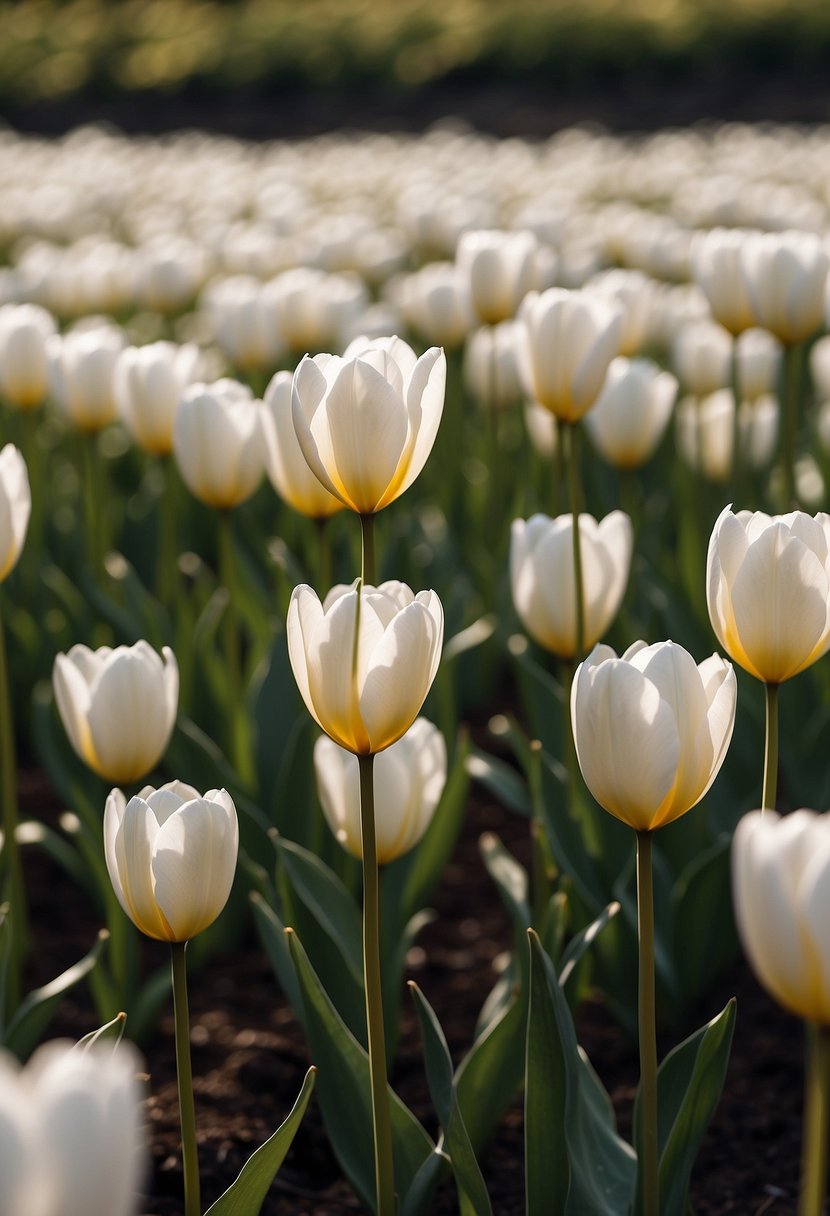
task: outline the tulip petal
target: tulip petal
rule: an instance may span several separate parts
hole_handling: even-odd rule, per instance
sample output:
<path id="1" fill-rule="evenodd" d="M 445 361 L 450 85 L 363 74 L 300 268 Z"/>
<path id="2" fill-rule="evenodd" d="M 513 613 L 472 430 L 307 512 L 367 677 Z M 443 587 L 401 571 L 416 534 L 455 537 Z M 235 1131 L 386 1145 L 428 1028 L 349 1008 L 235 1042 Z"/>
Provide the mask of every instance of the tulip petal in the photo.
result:
<path id="1" fill-rule="evenodd" d="M 105 841 L 109 842 L 107 860 L 116 895 L 127 914 L 144 934 L 159 940 L 173 940 L 170 927 L 159 910 L 154 893 L 151 866 L 159 828 L 158 822 L 151 808 L 142 799 L 135 797 L 127 804 L 116 830 L 105 823 Z M 108 800 L 104 818 L 117 812 L 117 804 Z M 110 863 L 110 856 L 114 856 L 114 868 Z"/>
<path id="2" fill-rule="evenodd" d="M 211 924 L 222 910 L 230 893 L 235 871 L 238 846 L 238 826 L 235 812 L 229 815 L 227 805 L 204 798 L 186 803 L 167 820 L 158 831 L 152 863 L 156 901 L 171 930 L 173 941 L 187 941 Z"/>
<path id="3" fill-rule="evenodd" d="M 397 614 L 372 653 L 370 666 L 359 692 L 360 711 L 373 751 L 382 750 L 404 734 L 416 717 L 428 692 L 440 655 L 442 629 L 426 605 L 417 600 Z"/>
<path id="4" fill-rule="evenodd" d="M 395 474 L 409 437 L 409 420 L 403 400 L 383 376 L 366 362 L 357 360 L 344 365 L 328 392 L 325 413 L 335 465 L 328 470 L 340 497 L 361 514 L 376 511 Z M 315 431 L 316 417 L 311 425 Z"/>

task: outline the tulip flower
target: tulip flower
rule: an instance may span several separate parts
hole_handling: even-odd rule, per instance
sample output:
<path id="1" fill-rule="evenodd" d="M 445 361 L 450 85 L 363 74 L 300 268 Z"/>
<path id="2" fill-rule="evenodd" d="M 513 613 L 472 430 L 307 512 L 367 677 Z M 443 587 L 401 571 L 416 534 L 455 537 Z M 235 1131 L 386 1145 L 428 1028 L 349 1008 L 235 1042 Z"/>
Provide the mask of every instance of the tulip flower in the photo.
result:
<path id="1" fill-rule="evenodd" d="M 693 396 L 704 397 L 730 385 L 733 351 L 733 341 L 727 330 L 722 326 L 709 321 L 696 321 L 681 327 L 674 340 L 672 348 L 672 364 L 682 385 Z"/>
<path id="2" fill-rule="evenodd" d="M 49 372 L 52 390 L 60 408 L 73 425 L 81 431 L 93 434 L 114 420 L 117 412 L 114 391 L 114 375 L 116 362 L 124 344 L 124 336 L 121 330 L 111 325 L 100 325 L 90 328 L 79 328 L 62 335 L 55 335 L 47 340 L 47 352 L 50 362 Z"/>
<path id="3" fill-rule="evenodd" d="M 743 272 L 756 325 L 770 331 L 785 345 L 795 345 L 810 337 L 822 324 L 824 309 L 824 294 L 830 258 L 821 237 L 815 233 L 795 231 L 752 233 L 743 244 L 741 259 Z"/>
<path id="4" fill-rule="evenodd" d="M 727 482 L 733 470 L 736 437 L 740 455 L 746 466 L 755 469 L 763 468 L 772 458 L 778 434 L 780 409 L 776 397 L 767 396 L 741 402 L 737 416 L 737 429 L 735 423 L 735 400 L 731 389 L 722 389 L 703 398 L 685 397 L 677 405 L 675 435 L 678 452 L 689 466 L 713 482 Z"/>
<path id="5" fill-rule="evenodd" d="M 82 1050 L 70 1042 L 54 1041 L 40 1046 L 23 1069 L 12 1055 L 0 1052 L 0 1211 L 5 1216 L 87 1216 L 94 1211 L 111 1216 L 129 1216 L 137 1210 L 137 1188 L 141 1178 L 144 1155 L 140 1092 L 137 1077 L 142 1062 L 130 1043 L 120 1043 L 114 1052 L 111 1045 L 101 1044 Z"/>
<path id="6" fill-rule="evenodd" d="M 586 415 L 585 426 L 595 446 L 604 459 L 618 468 L 626 470 L 638 468 L 652 456 L 664 433 L 672 413 L 678 386 L 676 378 L 647 359 L 628 359 L 620 357 L 612 361 L 604 386 L 594 406 Z"/>
<path id="7" fill-rule="evenodd" d="M 619 343 L 620 355 L 628 357 L 636 356 L 648 344 L 653 326 L 660 286 L 657 280 L 636 269 L 616 268 L 599 273 L 586 284 L 586 289 L 618 305 L 622 312 L 622 328 Z"/>
<path id="8" fill-rule="evenodd" d="M 0 582 L 4 581 L 17 563 L 24 543 L 31 510 L 31 494 L 26 464 L 19 450 L 13 444 L 6 444 L 0 452 Z"/>
<path id="9" fill-rule="evenodd" d="M 565 515 L 553 519 L 537 513 L 527 521 L 516 519 L 511 526 L 510 560 L 511 590 L 516 611 L 526 629 L 540 645 L 561 658 L 573 658 L 577 652 L 573 550 L 573 516 Z M 627 583 L 632 549 L 632 532 L 630 518 L 621 511 L 614 511 L 598 523 L 592 516 L 583 513 L 579 518 L 584 581 L 584 613 L 585 645 L 591 647 L 608 629 L 621 603 Z"/>
<path id="10" fill-rule="evenodd" d="M 458 243 L 456 261 L 459 271 L 468 279 L 473 306 L 482 324 L 493 325 L 512 318 L 528 291 L 538 286 L 535 262 L 538 246 L 537 237 L 530 231 L 477 230 L 464 233 Z"/>
<path id="11" fill-rule="evenodd" d="M 0 394 L 13 405 L 22 410 L 31 410 L 40 405 L 46 396 L 49 386 L 46 342 L 57 331 L 54 319 L 46 309 L 34 304 L 6 305 L 0 309 Z"/>
<path id="12" fill-rule="evenodd" d="M 392 300 L 400 308 L 407 323 L 430 343 L 449 349 L 459 347 L 474 324 L 474 319 L 469 284 L 465 275 L 455 264 L 447 262 L 430 262 L 414 273 L 401 278 L 388 288 Z"/>
<path id="13" fill-rule="evenodd" d="M 758 324 L 744 271 L 743 250 L 748 238 L 757 234 L 737 229 L 716 228 L 698 235 L 693 244 L 691 254 L 692 269 L 696 280 L 705 293 L 715 320 L 734 336 Z"/>
<path id="14" fill-rule="evenodd" d="M 179 681 L 178 667 L 172 651 L 164 646 L 161 658 L 143 639 L 132 646 L 104 647 L 94 651 L 83 645 L 73 646 L 67 654 L 57 654 L 53 668 L 53 684 L 58 710 L 71 744 L 80 758 L 99 775 L 112 782 L 129 783 L 147 774 L 158 762 L 168 743 L 176 717 Z"/>
<path id="15" fill-rule="evenodd" d="M 785 1008 L 808 1022 L 810 1032 L 807 1050 L 803 1171 L 799 1213 L 803 1216 L 820 1216 L 825 1209 L 827 1166 L 827 1111 L 830 1104 L 830 954 L 827 931 L 830 914 L 830 816 L 801 809 L 781 819 L 774 811 L 752 812 L 740 820 L 732 843 L 732 885 L 736 920 L 744 951 L 763 986 Z"/>
<path id="16" fill-rule="evenodd" d="M 267 475 L 277 493 L 294 509 L 314 519 L 322 520 L 343 509 L 344 503 L 328 491 L 308 466 L 299 444 L 292 417 L 292 373 L 280 370 L 270 381 L 264 396 L 263 428 L 265 441 L 265 466 Z"/>
<path id="17" fill-rule="evenodd" d="M 446 743 L 440 731 L 425 718 L 418 718 L 402 737 L 375 758 L 374 781 L 377 859 L 379 865 L 387 864 L 414 847 L 428 828 L 446 783 L 447 767 Z M 315 742 L 314 759 L 318 793 L 325 817 L 338 842 L 355 857 L 362 858 L 359 775 L 357 758 L 324 735 Z"/>
<path id="18" fill-rule="evenodd" d="M 185 390 L 176 409 L 173 422 L 173 452 L 183 480 L 194 495 L 207 505 L 227 510 L 248 499 L 257 488 L 264 472 L 264 449 L 262 429 L 262 405 L 247 387 L 232 379 L 223 379 L 210 384 L 193 384 Z"/>
<path id="19" fill-rule="evenodd" d="M 198 347 L 191 343 L 181 346 L 164 340 L 141 347 L 127 347 L 119 356 L 115 366 L 114 391 L 118 412 L 122 421 L 140 447 L 151 454 L 168 455 L 173 445 L 173 420 L 176 408 L 187 386 L 199 379 L 202 357 Z"/>
<path id="20" fill-rule="evenodd" d="M 366 755 L 381 751 L 401 737 L 415 720 L 438 669 L 443 635 L 443 608 L 434 591 L 413 592 L 401 582 L 387 582 L 379 586 L 334 587 L 322 603 L 307 584 L 295 588 L 290 601 L 287 623 L 288 656 L 301 694 L 310 713 L 331 739 L 353 753 Z"/>
<path id="21" fill-rule="evenodd" d="M 742 401 L 753 401 L 777 393 L 782 357 L 781 343 L 768 331 L 760 328 L 745 330 L 736 340 L 734 346 L 737 384 Z"/>
<path id="22" fill-rule="evenodd" d="M 464 379 L 466 388 L 475 401 L 486 409 L 501 410 L 516 406 L 522 398 L 523 389 L 518 360 L 518 324 L 513 321 L 506 321 L 493 326 L 480 327 L 470 335 L 464 354 Z M 503 459 L 503 454 L 498 453 L 496 459 Z"/>

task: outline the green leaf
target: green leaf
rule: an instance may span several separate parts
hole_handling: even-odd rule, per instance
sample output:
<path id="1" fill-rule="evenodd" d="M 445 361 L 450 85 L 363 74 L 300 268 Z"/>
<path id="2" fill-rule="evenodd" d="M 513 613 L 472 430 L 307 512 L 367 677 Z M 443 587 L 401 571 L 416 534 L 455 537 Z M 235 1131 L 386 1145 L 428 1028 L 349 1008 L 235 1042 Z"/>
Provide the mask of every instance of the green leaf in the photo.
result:
<path id="1" fill-rule="evenodd" d="M 472 746 L 467 763 L 467 771 L 472 778 L 478 781 L 504 805 L 509 809 L 529 818 L 532 814 L 530 794 L 523 778 L 513 767 L 477 748 Z"/>
<path id="2" fill-rule="evenodd" d="M 455 1077 L 458 1101 L 473 1148 L 478 1152 L 486 1145 L 518 1090 L 523 1078 L 527 1005 L 526 995 L 523 991 L 503 1005 L 478 1036 L 469 1052 L 459 1065 Z"/>
<path id="3" fill-rule="evenodd" d="M 219 1199 L 208 1209 L 206 1216 L 258 1216 L 273 1180 L 282 1164 L 301 1122 L 314 1087 L 316 1070 L 312 1065 L 306 1074 L 301 1090 L 291 1111 L 277 1131 L 251 1155 L 235 1180 Z"/>
<path id="4" fill-rule="evenodd" d="M 528 899 L 529 884 L 527 872 L 523 868 L 501 843 L 494 833 L 488 832 L 483 834 L 480 840 L 480 850 L 485 866 L 496 885 L 513 923 L 519 957 L 524 954 L 524 934 L 533 922 Z"/>
<path id="5" fill-rule="evenodd" d="M 665 1058 L 658 1071 L 658 1130 L 660 1205 L 661 1216 L 685 1216 L 688 1209 L 688 1192 L 692 1169 L 701 1143 L 719 1101 L 727 1069 L 735 1021 L 736 1002 L 733 997 L 719 1015 L 672 1050 Z M 640 1128 L 639 1092 L 633 1113 L 633 1127 Z"/>
<path id="6" fill-rule="evenodd" d="M 253 891 L 249 897 L 255 920 L 268 959 L 274 970 L 281 988 L 292 1009 L 305 1028 L 300 989 L 286 939 L 285 926 L 275 911 L 259 892 Z"/>
<path id="7" fill-rule="evenodd" d="M 40 1040 L 62 997 L 93 971 L 99 960 L 109 933 L 101 930 L 91 950 L 80 960 L 54 979 L 28 994 L 10 1020 L 4 1039 L 4 1045 L 21 1059 L 26 1057 Z"/>
<path id="8" fill-rule="evenodd" d="M 575 934 L 564 951 L 558 963 L 560 987 L 564 988 L 573 972 L 582 958 L 601 932 L 618 913 L 621 905 L 616 901 L 612 901 L 593 922 Z"/>
<path id="9" fill-rule="evenodd" d="M 617 1134 L 610 1100 L 578 1046 L 573 1021 L 553 965 L 543 949 L 536 933 L 530 930 L 531 988 L 527 1043 L 525 1130 L 528 1216 L 547 1216 L 552 1212 L 562 1212 L 564 1216 L 627 1216 L 635 1180 L 636 1160 L 632 1149 Z M 559 1203 L 551 1202 L 551 1194 L 559 1195 Z"/>
<path id="10" fill-rule="evenodd" d="M 679 983 L 686 1002 L 692 1002 L 703 994 L 714 978 L 736 954 L 738 945 L 732 908 L 730 864 L 730 837 L 724 836 L 705 852 L 699 854 L 682 873 L 672 892 L 674 937 L 672 952 Z"/>
<path id="11" fill-rule="evenodd" d="M 301 992 L 302 1018 L 312 1053 L 320 1070 L 318 1093 L 332 1147 L 343 1169 L 367 1205 L 374 1211 L 375 1185 L 372 1119 L 368 1056 L 338 1014 L 311 965 L 296 934 L 287 930 L 288 944 Z M 396 1189 L 404 1201 L 423 1164 L 435 1152 L 435 1146 L 420 1123 L 390 1087 L 388 1088 Z"/>
<path id="12" fill-rule="evenodd" d="M 442 665 L 445 665 L 462 654 L 486 642 L 494 633 L 498 622 L 494 614 L 489 614 L 480 618 L 452 637 L 445 643 L 442 653 Z"/>
<path id="13" fill-rule="evenodd" d="M 318 858 L 300 845 L 278 836 L 273 841 L 296 893 L 315 917 L 321 927 L 332 941 L 351 972 L 357 985 L 362 988 L 363 961 L 362 956 L 362 924 L 360 912 L 353 898 L 336 875 Z"/>

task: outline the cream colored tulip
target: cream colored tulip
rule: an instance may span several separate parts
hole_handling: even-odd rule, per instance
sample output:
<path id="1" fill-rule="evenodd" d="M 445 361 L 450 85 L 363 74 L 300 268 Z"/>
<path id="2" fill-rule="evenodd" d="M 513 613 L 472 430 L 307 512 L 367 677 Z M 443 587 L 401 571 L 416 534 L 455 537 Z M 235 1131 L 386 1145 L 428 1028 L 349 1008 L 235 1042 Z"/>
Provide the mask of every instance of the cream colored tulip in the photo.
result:
<path id="1" fill-rule="evenodd" d="M 40 405 L 46 397 L 49 388 L 47 340 L 56 333 L 56 324 L 50 313 L 39 305 L 26 304 L 22 305 L 7 305 L 0 309 L 0 395 L 20 410 L 30 410 Z"/>
<path id="2" fill-rule="evenodd" d="M 392 301 L 400 308 L 408 326 L 424 337 L 427 342 L 453 350 L 461 344 L 475 324 L 468 281 L 455 264 L 447 262 L 430 262 L 412 274 L 403 276 L 388 287 Z"/>
<path id="3" fill-rule="evenodd" d="M 754 328 L 745 331 L 736 339 L 734 350 L 737 380 L 742 401 L 753 402 L 760 398 L 776 394 L 778 390 L 782 358 L 781 343 L 765 329 Z"/>
<path id="4" fill-rule="evenodd" d="M 140 347 L 130 347 L 122 351 L 117 361 L 114 376 L 114 391 L 117 408 L 121 420 L 140 447 L 151 454 L 166 455 L 171 452 L 173 443 L 173 419 L 180 399 L 186 387 L 199 379 L 202 371 L 202 356 L 198 347 L 191 343 L 179 346 L 171 342 L 160 341 Z"/>
<path id="5" fill-rule="evenodd" d="M 26 464 L 19 450 L 13 444 L 6 444 L 0 452 L 0 583 L 4 580 L 16 565 L 23 547 L 31 511 L 31 493 Z"/>
<path id="6" fill-rule="evenodd" d="M 292 403 L 294 426 L 303 456 L 324 487 L 353 511 L 364 514 L 377 512 L 402 494 L 420 473 L 432 448 L 443 411 L 447 359 L 435 346 L 420 357 L 399 337 L 352 343 L 342 358 L 325 354 L 304 358 L 294 373 Z"/>
<path id="7" fill-rule="evenodd" d="M 10 1053 L 0 1052 L 0 1211 L 5 1216 L 87 1216 L 94 1211 L 111 1216 L 129 1216 L 136 1212 L 145 1153 L 142 1120 L 142 1096 L 137 1075 L 143 1064 L 131 1043 L 93 1045 L 83 1050 L 69 1041 L 53 1041 L 40 1046 L 23 1068 Z"/>
<path id="8" fill-rule="evenodd" d="M 536 402 L 529 401 L 524 404 L 524 417 L 528 436 L 536 452 L 544 459 L 549 459 L 555 454 L 559 440 L 557 420 L 550 412 Z"/>
<path id="9" fill-rule="evenodd" d="M 202 796 L 192 787 L 176 780 L 156 789 L 148 785 L 127 802 L 121 789 L 112 789 L 107 799 L 104 816 L 104 848 L 107 867 L 113 887 L 121 906 L 140 931 L 150 937 L 169 942 L 186 942 L 210 926 L 224 908 L 234 880 L 238 849 L 238 822 L 234 803 L 226 790 L 209 790 Z"/>
<path id="10" fill-rule="evenodd" d="M 595 404 L 585 417 L 585 426 L 596 448 L 605 460 L 620 469 L 634 469 L 645 463 L 654 453 L 669 423 L 677 393 L 678 383 L 675 377 L 647 359 L 628 359 L 620 357 L 612 361 L 602 390 Z"/>
<path id="11" fill-rule="evenodd" d="M 443 608 L 434 591 L 413 592 L 403 583 L 389 581 L 377 587 L 334 587 L 322 603 L 307 584 L 295 588 L 288 608 L 287 631 L 289 658 L 300 693 L 311 715 L 335 742 L 355 754 L 374 754 L 391 745 L 409 729 L 419 712 L 437 671 L 443 638 Z"/>
<path id="12" fill-rule="evenodd" d="M 726 482 L 732 473 L 735 436 L 734 416 L 735 412 L 734 397 L 730 389 L 721 389 L 701 399 L 686 396 L 677 404 L 675 434 L 678 451 L 689 466 L 715 482 Z M 777 443 L 780 409 L 777 397 L 765 396 L 752 401 L 743 401 L 738 412 L 738 440 L 743 459 L 750 468 L 763 468 L 773 456 Z"/>
<path id="13" fill-rule="evenodd" d="M 822 325 L 824 313 L 824 295 L 830 258 L 821 237 L 814 233 L 787 231 L 754 234 L 747 240 L 742 251 L 742 262 L 756 325 L 768 330 L 786 345 L 793 345 L 810 337 Z"/>
<path id="14" fill-rule="evenodd" d="M 648 646 L 643 642 L 634 643 L 620 658 L 608 646 L 598 645 L 578 668 L 572 687 L 571 710 L 574 737 L 581 770 L 589 790 L 604 809 L 637 831 L 653 831 L 679 818 L 702 799 L 717 775 L 731 739 L 736 709 L 737 683 L 732 665 L 714 654 L 697 666 L 688 651 L 670 640 Z"/>
<path id="15" fill-rule="evenodd" d="M 230 379 L 223 379 L 210 384 L 193 384 L 185 390 L 176 409 L 173 422 L 173 452 L 182 478 L 194 496 L 207 505 L 223 509 L 232 508 L 249 498 L 257 489 L 264 472 L 263 406 L 247 386 Z"/>
<path id="16" fill-rule="evenodd" d="M 50 380 L 53 393 L 62 412 L 81 431 L 96 432 L 115 420 L 117 413 L 114 391 L 114 377 L 116 361 L 124 345 L 124 335 L 120 329 L 109 325 L 72 330 L 64 335 L 55 335 L 47 340 L 47 352 L 50 362 Z"/>
<path id="17" fill-rule="evenodd" d="M 715 320 L 734 336 L 758 324 L 743 265 L 743 251 L 748 238 L 760 235 L 737 229 L 714 228 L 708 232 L 699 234 L 693 243 L 691 253 L 692 268 L 695 279 L 705 293 Z"/>
<path id="18" fill-rule="evenodd" d="M 639 270 L 616 268 L 601 273 L 587 282 L 585 289 L 618 305 L 622 313 L 622 323 L 619 345 L 620 354 L 629 357 L 639 354 L 649 343 L 653 336 L 655 314 L 661 286 L 657 280 Z"/>
<path id="19" fill-rule="evenodd" d="M 741 818 L 732 843 L 732 883 L 736 920 L 743 948 L 758 978 L 771 995 L 790 1012 L 814 1022 L 830 1025 L 830 942 L 826 928 L 830 922 L 830 816 L 801 809 L 781 819 L 773 810 L 755 811 Z"/>
<path id="20" fill-rule="evenodd" d="M 577 422 L 594 404 L 600 392 L 611 361 L 618 353 L 623 317 L 618 308 L 588 292 L 552 288 L 540 294 L 533 292 L 525 297 L 518 318 L 523 327 L 519 345 L 520 368 L 527 393 L 564 423 Z"/>
<path id="21" fill-rule="evenodd" d="M 518 359 L 519 331 L 515 321 L 506 321 L 496 325 L 480 327 L 470 335 L 464 354 L 463 372 L 465 387 L 476 402 L 486 409 L 508 409 L 518 404 L 523 394 Z"/>
<path id="22" fill-rule="evenodd" d="M 538 643 L 560 657 L 574 657 L 577 646 L 572 514 L 552 518 L 537 513 L 527 521 L 513 520 L 510 542 L 510 569 L 512 596 L 516 612 L 526 629 Z M 621 511 L 614 511 L 598 523 L 591 515 L 581 514 L 579 518 L 584 605 L 584 645 L 589 648 L 607 631 L 618 610 L 626 588 L 632 552 L 632 532 L 630 518 Z"/>
<path id="23" fill-rule="evenodd" d="M 822 512 L 813 517 L 799 511 L 780 516 L 742 511 L 735 515 L 729 505 L 720 514 L 710 538 L 707 563 L 707 601 L 712 628 L 727 653 L 743 668 L 767 684 L 777 685 L 808 667 L 830 649 L 830 516 Z"/>
<path id="24" fill-rule="evenodd" d="M 730 385 L 732 373 L 733 341 L 727 330 L 720 325 L 709 321 L 700 321 L 688 324 L 680 328 L 672 345 L 672 364 L 682 385 L 693 396 L 704 397 Z"/>
<path id="25" fill-rule="evenodd" d="M 281 498 L 297 511 L 312 518 L 321 519 L 328 517 L 344 508 L 342 501 L 329 493 L 309 467 L 298 442 L 292 415 L 292 373 L 280 370 L 270 381 L 264 396 L 263 428 L 265 443 L 265 471 L 272 485 Z"/>
<path id="26" fill-rule="evenodd" d="M 473 307 L 483 325 L 494 325 L 514 317 L 523 297 L 532 289 L 538 286 L 535 263 L 538 249 L 537 237 L 530 231 L 477 230 L 464 233 L 457 246 L 456 264 L 469 283 Z"/>
<path id="27" fill-rule="evenodd" d="M 58 710 L 71 744 L 78 755 L 92 770 L 109 781 L 126 784 L 145 776 L 158 762 L 167 746 L 176 719 L 179 683 L 178 667 L 172 651 L 167 647 L 162 648 L 162 658 L 143 639 L 132 646 L 104 647 L 94 651 L 83 645 L 76 645 L 66 654 L 57 654 L 53 668 L 53 684 Z"/>
<path id="28" fill-rule="evenodd" d="M 426 718 L 417 718 L 404 735 L 376 757 L 373 768 L 376 845 L 378 865 L 387 864 L 414 847 L 428 828 L 446 783 L 447 769 L 446 747 L 442 733 Z M 317 739 L 314 749 L 314 761 L 318 793 L 325 817 L 338 843 L 355 857 L 362 858 L 359 769 L 356 757 L 324 735 Z"/>

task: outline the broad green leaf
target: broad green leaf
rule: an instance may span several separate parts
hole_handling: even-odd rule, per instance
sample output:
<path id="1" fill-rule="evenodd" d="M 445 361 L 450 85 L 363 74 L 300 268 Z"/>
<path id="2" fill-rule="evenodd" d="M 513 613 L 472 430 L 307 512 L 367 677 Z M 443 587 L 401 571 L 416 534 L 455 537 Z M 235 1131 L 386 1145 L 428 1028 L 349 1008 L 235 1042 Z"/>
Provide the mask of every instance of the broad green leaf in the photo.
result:
<path id="1" fill-rule="evenodd" d="M 301 898 L 334 943 L 351 971 L 357 984 L 362 987 L 362 927 L 361 914 L 354 900 L 335 874 L 318 858 L 298 844 L 277 835 L 274 842 L 296 894 Z"/>
<path id="2" fill-rule="evenodd" d="M 259 892 L 251 892 L 249 897 L 255 920 L 266 954 L 278 980 L 279 984 L 295 1015 L 305 1028 L 300 989 L 288 947 L 284 924 L 274 909 Z"/>
<path id="3" fill-rule="evenodd" d="M 510 765 L 472 746 L 467 762 L 467 770 L 470 776 L 482 784 L 509 809 L 529 818 L 533 815 L 529 791 L 523 776 Z"/>
<path id="4" fill-rule="evenodd" d="M 496 885 L 512 921 L 519 957 L 524 953 L 524 940 L 526 932 L 533 922 L 529 904 L 529 885 L 527 872 L 523 868 L 501 843 L 495 833 L 487 832 L 480 838 L 480 850 L 485 866 Z"/>
<path id="5" fill-rule="evenodd" d="M 4 1045 L 21 1059 L 26 1057 L 40 1040 L 60 1001 L 64 995 L 92 972 L 97 964 L 109 935 L 103 929 L 91 950 L 80 960 L 54 979 L 28 994 L 10 1020 L 4 1038 Z"/>
<path id="6" fill-rule="evenodd" d="M 477 1153 L 486 1145 L 518 1090 L 523 1077 L 527 1002 L 525 993 L 518 993 L 492 1018 L 476 1039 L 470 1051 L 461 1062 L 456 1072 L 457 1099 L 473 1147 Z"/>
<path id="7" fill-rule="evenodd" d="M 464 1121 L 458 1101 L 451 1058 L 443 1032 L 429 1003 L 413 981 L 409 985 L 414 997 L 424 1045 L 424 1058 L 430 1094 L 444 1134 L 445 1148 L 448 1153 L 459 1194 L 459 1199 L 462 1211 L 467 1210 L 477 1216 L 492 1216 L 492 1208 L 483 1178 Z"/>
<path id="8" fill-rule="evenodd" d="M 733 997 L 720 1014 L 672 1050 L 665 1058 L 658 1071 L 658 1148 L 660 1155 L 659 1175 L 661 1216 L 686 1216 L 688 1208 L 688 1189 L 695 1159 L 720 1097 L 726 1073 L 734 1028 L 736 1003 Z M 640 1117 L 638 1093 L 633 1116 L 633 1127 L 639 1129 Z"/>
<path id="9" fill-rule="evenodd" d="M 367 1053 L 341 1019 L 315 973 L 296 934 L 289 930 L 286 934 L 302 997 L 302 1016 L 311 1051 L 319 1069 L 318 1093 L 332 1147 L 344 1171 L 370 1209 L 374 1210 L 375 1186 L 371 1102 Z M 396 1189 L 403 1201 L 424 1162 L 435 1152 L 435 1146 L 419 1122 L 390 1087 L 388 1088 Z"/>
<path id="10" fill-rule="evenodd" d="M 531 935 L 530 964 L 530 995 L 527 1029 L 525 1081 L 525 1183 L 527 1216 L 543 1216 L 543 1212 L 565 1212 L 570 1182 L 570 1167 L 566 1134 L 567 1079 L 565 1059 L 557 1021 L 555 999 L 549 988 L 549 980 L 541 959 L 541 953 L 534 950 Z"/>
<path id="11" fill-rule="evenodd" d="M 290 1147 L 306 1109 L 314 1086 L 316 1070 L 313 1066 L 307 1072 L 299 1095 L 290 1113 L 274 1134 L 251 1155 L 235 1180 L 219 1199 L 208 1209 L 206 1216 L 258 1216 L 271 1185 Z"/>
<path id="12" fill-rule="evenodd" d="M 674 940 L 672 953 L 676 963 L 678 981 L 686 1002 L 690 1002 L 701 996 L 714 978 L 736 954 L 738 945 L 731 900 L 730 839 L 724 836 L 707 851 L 694 858 L 675 885 L 673 893 L 673 912 Z"/>
<path id="13" fill-rule="evenodd" d="M 580 961 L 602 931 L 620 911 L 620 904 L 613 900 L 591 924 L 585 927 L 573 936 L 564 951 L 557 965 L 559 973 L 559 985 L 564 988 Z"/>

